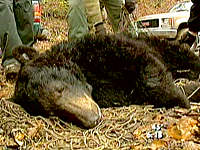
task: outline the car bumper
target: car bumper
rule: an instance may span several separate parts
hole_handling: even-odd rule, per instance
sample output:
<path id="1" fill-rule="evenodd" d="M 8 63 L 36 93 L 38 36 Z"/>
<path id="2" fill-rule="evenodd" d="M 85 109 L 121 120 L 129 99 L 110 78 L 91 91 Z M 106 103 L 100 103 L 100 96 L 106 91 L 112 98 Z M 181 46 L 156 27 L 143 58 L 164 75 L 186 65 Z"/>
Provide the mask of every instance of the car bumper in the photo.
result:
<path id="1" fill-rule="evenodd" d="M 148 28 L 144 29 L 140 29 L 141 34 L 143 32 L 144 34 L 144 32 L 149 34 L 150 35 L 158 36 L 166 38 L 175 38 L 177 34 L 177 30 L 175 29 L 157 29 L 151 28 Z"/>

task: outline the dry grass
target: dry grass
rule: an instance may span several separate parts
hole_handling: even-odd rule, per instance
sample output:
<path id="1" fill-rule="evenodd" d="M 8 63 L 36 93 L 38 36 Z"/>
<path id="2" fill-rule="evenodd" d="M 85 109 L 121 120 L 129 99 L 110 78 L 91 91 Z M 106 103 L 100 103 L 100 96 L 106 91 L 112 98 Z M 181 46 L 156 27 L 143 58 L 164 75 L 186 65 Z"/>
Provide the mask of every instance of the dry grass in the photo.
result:
<path id="1" fill-rule="evenodd" d="M 199 136 L 199 114 L 200 106 L 193 106 L 193 110 L 187 110 L 175 108 L 166 111 L 164 108 L 157 109 L 153 109 L 152 106 L 136 106 L 102 109 L 103 116 L 100 123 L 95 128 L 87 130 L 79 128 L 71 124 L 66 123 L 55 117 L 53 118 L 44 118 L 40 116 L 31 116 L 24 111 L 20 106 L 8 101 L 4 99 L 1 99 L 0 104 L 1 107 L 0 112 L 0 144 L 2 148 L 11 147 L 23 149 L 30 149 L 34 150 L 43 149 L 122 149 L 126 150 L 131 149 L 182 149 L 200 149 Z M 150 138 L 147 136 L 151 133 L 154 137 L 157 131 L 151 128 L 154 124 L 160 125 L 161 129 L 159 131 L 162 136 L 159 140 L 155 137 Z"/>
<path id="2" fill-rule="evenodd" d="M 165 108 L 155 109 L 150 106 L 138 106 L 134 105 L 129 107 L 125 107 L 101 109 L 103 116 L 100 123 L 95 128 L 87 130 L 86 129 L 82 129 L 69 123 L 64 122 L 56 117 L 48 118 L 44 118 L 40 116 L 31 116 L 24 111 L 20 106 L 2 98 L 0 102 L 0 141 L 1 149 L 11 147 L 15 148 L 36 150 L 41 149 L 122 149 L 126 150 L 131 149 L 139 149 L 137 150 L 147 149 L 200 149 L 199 134 L 200 134 L 199 123 L 199 117 L 200 105 L 194 104 L 191 110 L 181 109 L 175 108 L 167 110 Z M 158 131 L 151 128 L 156 124 L 162 128 Z M 160 139 L 154 136 L 159 133 L 161 135 Z M 149 134 L 153 136 L 152 138 L 148 137 Z"/>

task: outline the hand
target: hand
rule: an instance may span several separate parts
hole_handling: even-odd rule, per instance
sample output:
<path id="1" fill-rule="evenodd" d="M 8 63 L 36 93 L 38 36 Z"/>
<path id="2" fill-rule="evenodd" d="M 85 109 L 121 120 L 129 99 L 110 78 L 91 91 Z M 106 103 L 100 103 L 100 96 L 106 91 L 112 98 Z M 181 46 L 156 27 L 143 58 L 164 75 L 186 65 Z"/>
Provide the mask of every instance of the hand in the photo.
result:
<path id="1" fill-rule="evenodd" d="M 103 22 L 102 22 L 100 23 L 99 23 L 94 26 L 95 28 L 95 34 L 98 35 L 102 35 L 106 34 L 106 30 L 103 24 Z"/>

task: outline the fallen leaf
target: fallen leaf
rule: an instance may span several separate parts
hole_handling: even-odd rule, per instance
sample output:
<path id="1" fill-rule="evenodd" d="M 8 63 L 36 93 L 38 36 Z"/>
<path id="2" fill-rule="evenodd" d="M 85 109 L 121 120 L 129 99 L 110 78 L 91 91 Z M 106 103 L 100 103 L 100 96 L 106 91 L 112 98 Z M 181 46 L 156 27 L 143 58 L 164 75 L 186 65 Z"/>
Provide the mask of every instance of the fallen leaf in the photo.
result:
<path id="1" fill-rule="evenodd" d="M 189 140 L 193 134 L 198 128 L 197 126 L 198 122 L 198 121 L 189 117 L 184 117 L 180 119 L 176 124 L 171 124 L 173 125 L 169 126 L 168 131 L 168 135 L 175 139 L 180 140 Z"/>
<path id="2" fill-rule="evenodd" d="M 23 133 L 19 132 L 15 135 L 15 137 L 14 138 L 16 143 L 20 146 L 22 146 L 24 142 L 23 141 L 25 137 L 25 135 Z"/>
<path id="3" fill-rule="evenodd" d="M 38 128 L 36 127 L 32 127 L 34 128 L 29 128 L 28 131 L 28 136 L 32 138 L 35 137 L 38 132 Z"/>
<path id="4" fill-rule="evenodd" d="M 163 148 L 167 146 L 167 142 L 163 140 L 155 140 L 151 143 L 153 144 L 149 147 L 153 150 L 159 150 L 157 149 Z"/>
<path id="5" fill-rule="evenodd" d="M 25 135 L 23 133 L 19 132 L 15 135 L 15 139 L 20 140 L 20 141 L 24 139 L 25 137 Z"/>
<path id="6" fill-rule="evenodd" d="M 160 121 L 164 119 L 165 118 L 164 115 L 159 114 L 157 115 L 153 118 L 155 121 Z"/>
<path id="7" fill-rule="evenodd" d="M 145 147 L 141 144 L 139 145 L 134 145 L 130 146 L 130 149 L 133 150 L 141 150 Z"/>

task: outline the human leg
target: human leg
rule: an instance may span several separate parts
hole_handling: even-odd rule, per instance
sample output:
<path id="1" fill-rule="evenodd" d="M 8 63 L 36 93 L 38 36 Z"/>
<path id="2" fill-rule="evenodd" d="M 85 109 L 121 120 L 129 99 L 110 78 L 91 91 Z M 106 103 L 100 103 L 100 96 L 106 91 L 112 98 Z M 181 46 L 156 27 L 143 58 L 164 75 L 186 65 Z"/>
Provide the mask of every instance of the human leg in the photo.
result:
<path id="1" fill-rule="evenodd" d="M 11 59 L 12 57 L 12 50 L 15 46 L 23 44 L 18 34 L 15 20 L 13 10 L 13 1 L 9 0 L 0 0 L 0 21 L 1 19 L 0 26 L 0 36 L 1 40 L 2 40 L 6 32 L 8 34 L 8 38 L 6 43 L 8 44 L 0 46 L 2 47 L 6 47 L 3 50 L 3 58 L 2 62 L 5 63 L 3 62 L 7 59 Z"/>
<path id="2" fill-rule="evenodd" d="M 188 25 L 189 31 L 187 32 L 186 33 L 182 38 L 180 42 L 189 44 L 190 48 L 192 46 L 195 41 L 197 34 L 198 31 L 199 33 L 200 29 L 200 14 L 199 9 L 200 11 L 200 5 L 195 3 L 194 3 L 191 8 L 190 11 L 190 16 L 188 20 Z"/>
<path id="3" fill-rule="evenodd" d="M 103 5 L 104 5 L 107 12 L 108 17 L 110 22 L 112 25 L 113 30 L 114 32 L 118 32 L 119 29 L 119 25 L 121 17 L 120 17 L 122 9 L 122 0 L 102 0 Z"/>
<path id="4" fill-rule="evenodd" d="M 33 10 L 32 1 L 30 0 L 14 0 L 14 11 L 15 19 L 17 27 L 17 30 L 19 35 L 21 39 L 23 44 L 31 47 L 34 42 L 34 34 L 33 25 L 34 19 Z"/>
<path id="5" fill-rule="evenodd" d="M 84 1 L 82 0 L 69 0 L 69 5 L 68 22 L 69 30 L 68 32 L 69 40 L 72 40 L 77 39 L 81 37 L 89 32 L 87 19 L 85 10 Z"/>
<path id="6" fill-rule="evenodd" d="M 102 15 L 101 11 L 100 4 L 99 0 L 84 0 L 85 2 L 86 14 L 88 19 L 89 27 L 91 30 L 94 26 L 95 34 L 99 35 L 97 34 L 105 34 L 106 32 L 105 28 L 104 27 Z"/>
<path id="7" fill-rule="evenodd" d="M 17 2 L 12 0 L 0 0 L 0 21 L 1 19 L 0 28 L 0 37 L 2 41 L 2 39 L 7 42 L 3 42 L 1 46 L 3 49 L 3 53 L 2 64 L 5 70 L 6 76 L 10 78 L 11 76 L 15 77 L 15 76 L 18 72 L 20 69 L 20 64 L 17 60 L 13 58 L 12 51 L 16 46 L 22 45 L 26 45 L 30 46 L 32 45 L 34 41 L 33 36 L 33 13 L 32 4 L 30 0 L 18 0 Z M 6 35 L 8 36 L 3 36 Z"/>

